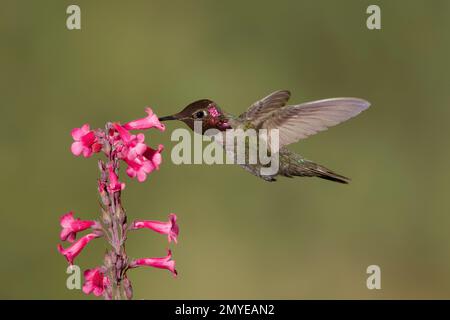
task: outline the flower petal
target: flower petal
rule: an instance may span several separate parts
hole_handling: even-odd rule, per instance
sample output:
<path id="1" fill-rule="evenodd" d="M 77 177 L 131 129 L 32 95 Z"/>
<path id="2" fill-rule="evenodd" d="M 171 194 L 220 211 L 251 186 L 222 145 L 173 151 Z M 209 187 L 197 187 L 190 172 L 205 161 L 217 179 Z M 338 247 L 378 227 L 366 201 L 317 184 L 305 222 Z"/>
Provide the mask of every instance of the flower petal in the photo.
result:
<path id="1" fill-rule="evenodd" d="M 71 151 L 75 156 L 79 156 L 83 151 L 84 148 L 82 143 L 80 142 L 73 142 L 71 146 Z"/>

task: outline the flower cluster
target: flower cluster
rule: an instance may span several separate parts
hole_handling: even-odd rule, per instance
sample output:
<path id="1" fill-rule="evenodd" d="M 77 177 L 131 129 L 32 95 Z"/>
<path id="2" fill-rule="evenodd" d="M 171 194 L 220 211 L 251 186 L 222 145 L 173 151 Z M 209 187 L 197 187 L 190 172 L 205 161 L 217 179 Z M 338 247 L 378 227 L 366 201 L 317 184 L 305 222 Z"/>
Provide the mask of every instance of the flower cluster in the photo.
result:
<path id="1" fill-rule="evenodd" d="M 164 132 L 165 128 L 151 109 L 146 108 L 147 117 L 123 124 L 117 123 L 108 123 L 104 129 L 91 130 L 88 124 L 72 130 L 71 134 L 74 141 L 71 146 L 72 153 L 76 156 L 90 157 L 95 153 L 104 152 L 107 161 L 99 160 L 100 177 L 98 181 L 98 190 L 101 200 L 101 208 L 102 214 L 99 220 L 83 220 L 75 218 L 72 211 L 65 214 L 60 218 L 61 231 L 59 240 L 68 242 L 72 245 L 65 248 L 59 243 L 58 250 L 67 260 L 70 266 L 89 242 L 97 238 L 105 238 L 111 247 L 105 254 L 103 265 L 84 271 L 84 279 L 83 292 L 87 294 L 92 293 L 96 296 L 103 296 L 107 299 L 132 299 L 132 287 L 126 273 L 130 269 L 142 266 L 148 266 L 169 270 L 175 277 L 177 273 L 171 251 L 164 257 L 151 258 L 129 259 L 125 250 L 125 243 L 128 231 L 140 229 L 149 229 L 161 234 L 167 235 L 169 244 L 173 240 L 176 244 L 179 231 L 176 214 L 170 213 L 167 221 L 143 220 L 137 220 L 128 225 L 126 212 L 121 204 L 121 192 L 125 187 L 125 183 L 119 180 L 119 168 L 121 163 L 127 166 L 125 171 L 129 177 L 144 182 L 149 174 L 158 169 L 162 161 L 161 153 L 164 148 L 160 144 L 155 150 L 145 143 L 145 137 L 143 133 L 133 134 L 132 130 L 143 130 L 154 128 Z M 77 234 L 87 230 L 87 234 L 83 235 L 77 241 Z"/>

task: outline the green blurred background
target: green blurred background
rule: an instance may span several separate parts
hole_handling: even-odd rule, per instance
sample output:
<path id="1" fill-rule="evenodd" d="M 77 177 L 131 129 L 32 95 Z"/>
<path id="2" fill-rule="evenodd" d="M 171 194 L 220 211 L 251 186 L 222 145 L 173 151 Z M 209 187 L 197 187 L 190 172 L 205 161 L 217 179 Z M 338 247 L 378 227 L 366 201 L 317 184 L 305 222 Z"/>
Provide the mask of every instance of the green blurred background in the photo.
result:
<path id="1" fill-rule="evenodd" d="M 127 187 L 122 197 L 130 218 L 165 219 L 169 211 L 178 214 L 181 231 L 178 245 L 172 247 L 180 276 L 174 280 L 167 271 L 148 268 L 130 271 L 136 299 L 259 298 L 293 299 L 314 298 L 450 298 L 450 185 L 449 110 L 450 1 L 236 1 L 0 1 L 1 174 L 0 298 L 65 299 L 87 298 L 81 291 L 66 289 L 66 261 L 57 251 L 60 215 L 72 209 L 79 218 L 92 219 L 99 214 L 96 190 L 97 156 L 86 160 L 70 154 L 70 130 L 86 122 L 97 128 L 107 121 L 126 121 L 144 116 L 144 107 L 150 105 L 158 115 L 171 114 L 195 99 L 212 98 L 228 112 L 240 113 L 254 101 L 277 89 L 291 89 L 293 103 L 338 96 L 354 96 L 368 99 L 373 106 L 355 119 L 291 146 L 294 150 L 353 179 L 348 187 L 317 179 L 281 179 L 276 183 L 266 183 L 231 165 L 172 165 L 170 132 L 183 124 L 169 123 L 167 132 L 149 131 L 146 139 L 153 147 L 162 142 L 166 147 L 164 164 L 143 185 L 124 177 Z M 127 250 L 131 257 L 163 256 L 168 245 L 166 237 L 143 231 L 128 235 Z M 76 260 L 83 269 L 100 264 L 106 243 L 96 239 Z M 82 31 L 66 30 L 67 5 L 77 3 L 82 9 Z M 382 11 L 382 30 L 372 32 L 366 28 L 367 5 L 379 4 Z M 382 290 L 366 289 L 366 266 L 378 264 L 382 272 Z"/>

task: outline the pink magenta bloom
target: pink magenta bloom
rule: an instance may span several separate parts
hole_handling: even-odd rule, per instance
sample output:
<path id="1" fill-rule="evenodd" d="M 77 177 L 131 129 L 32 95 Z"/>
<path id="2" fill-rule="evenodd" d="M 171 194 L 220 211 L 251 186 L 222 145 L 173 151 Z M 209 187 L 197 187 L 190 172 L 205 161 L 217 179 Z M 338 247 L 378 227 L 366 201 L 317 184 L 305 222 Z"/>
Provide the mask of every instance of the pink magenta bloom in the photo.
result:
<path id="1" fill-rule="evenodd" d="M 72 211 L 63 215 L 60 219 L 60 224 L 62 228 L 60 235 L 60 240 L 64 241 L 74 242 L 77 233 L 85 230 L 91 227 L 96 224 L 96 221 L 75 219 L 73 216 L 73 212 Z"/>
<path id="2" fill-rule="evenodd" d="M 84 236 L 77 241 L 72 245 L 69 247 L 65 249 L 59 244 L 58 245 L 58 251 L 63 255 L 64 255 L 68 262 L 72 265 L 75 258 L 84 248 L 90 241 L 98 237 L 100 237 L 100 235 L 93 233 L 91 233 Z"/>
<path id="3" fill-rule="evenodd" d="M 124 189 L 125 187 L 125 183 L 120 182 L 112 166 L 109 166 L 108 170 L 109 174 L 109 178 L 108 191 L 112 193 L 120 191 Z"/>
<path id="4" fill-rule="evenodd" d="M 143 130 L 155 127 L 161 131 L 165 131 L 165 126 L 159 120 L 157 116 L 153 113 L 152 109 L 148 107 L 144 110 L 148 115 L 147 117 L 136 120 L 129 122 L 124 125 L 124 128 L 128 130 Z"/>
<path id="5" fill-rule="evenodd" d="M 152 165 L 151 161 L 150 161 L 143 157 L 137 157 L 133 160 L 125 159 L 125 160 L 128 165 L 126 172 L 129 177 L 134 178 L 136 177 L 139 182 L 144 182 L 146 179 L 148 174 L 152 172 L 154 169 Z"/>
<path id="6" fill-rule="evenodd" d="M 101 296 L 110 283 L 109 278 L 105 276 L 104 271 L 99 267 L 94 268 L 86 270 L 84 274 L 85 281 L 83 285 L 83 289 L 82 289 L 85 294 L 89 294 L 92 293 L 96 296 Z"/>
<path id="7" fill-rule="evenodd" d="M 135 158 L 144 154 L 148 147 L 144 142 L 145 138 L 144 134 L 140 133 L 135 136 L 133 134 L 132 138 L 133 137 L 132 143 L 128 145 L 128 149 L 127 158 L 131 160 L 135 159 Z"/>
<path id="8" fill-rule="evenodd" d="M 155 170 L 158 170 L 160 165 L 162 161 L 161 153 L 163 149 L 163 145 L 159 145 L 157 151 L 149 147 L 148 146 L 142 156 L 135 157 L 134 159 L 124 159 L 128 166 L 126 171 L 129 177 L 134 178 L 136 177 L 139 182 L 144 182 L 146 179 L 148 174 Z"/>
<path id="9" fill-rule="evenodd" d="M 118 132 L 122 142 L 123 142 L 121 151 L 121 158 L 126 158 L 133 161 L 136 157 L 141 156 L 145 152 L 148 147 L 144 142 L 145 138 L 144 134 L 141 133 L 137 135 L 132 135 L 129 131 L 119 124 L 115 123 L 114 127 Z"/>
<path id="10" fill-rule="evenodd" d="M 162 158 L 161 154 L 162 150 L 163 152 L 164 146 L 160 144 L 157 150 L 147 147 L 147 148 L 143 154 L 143 156 L 151 162 L 154 169 L 159 170 L 159 167 L 162 162 Z"/>
<path id="11" fill-rule="evenodd" d="M 71 151 L 75 156 L 79 156 L 81 153 L 85 157 L 90 157 L 93 152 L 97 152 L 101 150 L 101 144 L 97 143 L 97 139 L 93 131 L 91 131 L 89 125 L 85 124 L 80 128 L 74 128 L 71 133 L 72 137 L 73 137 L 74 141 L 71 146 Z"/>
<path id="12" fill-rule="evenodd" d="M 123 142 L 127 145 L 132 141 L 133 135 L 126 129 L 118 123 L 114 123 L 113 125 L 115 130 L 119 133 L 119 135 Z"/>
<path id="13" fill-rule="evenodd" d="M 169 218 L 168 222 L 157 221 L 147 220 L 136 220 L 133 222 L 132 229 L 136 229 L 147 228 L 157 232 L 161 234 L 167 234 L 169 243 L 173 240 L 177 244 L 177 237 L 179 233 L 179 228 L 176 222 L 177 217 L 174 213 L 169 214 Z"/>
<path id="14" fill-rule="evenodd" d="M 145 258 L 137 259 L 131 262 L 130 266 L 128 267 L 133 268 L 141 266 L 148 266 L 162 269 L 166 269 L 170 271 L 173 275 L 174 277 L 178 274 L 175 268 L 175 261 L 170 259 L 172 258 L 171 250 L 168 250 L 168 254 L 166 257 L 156 258 Z"/>
<path id="15" fill-rule="evenodd" d="M 133 135 L 123 126 L 115 122 L 114 127 L 119 134 L 122 144 L 118 145 L 121 158 L 129 165 L 126 171 L 129 177 L 136 178 L 140 183 L 146 180 L 148 174 L 155 170 L 158 170 L 162 160 L 161 153 L 163 149 L 163 145 L 159 145 L 157 150 L 148 147 L 144 142 L 145 138 L 143 134 Z"/>

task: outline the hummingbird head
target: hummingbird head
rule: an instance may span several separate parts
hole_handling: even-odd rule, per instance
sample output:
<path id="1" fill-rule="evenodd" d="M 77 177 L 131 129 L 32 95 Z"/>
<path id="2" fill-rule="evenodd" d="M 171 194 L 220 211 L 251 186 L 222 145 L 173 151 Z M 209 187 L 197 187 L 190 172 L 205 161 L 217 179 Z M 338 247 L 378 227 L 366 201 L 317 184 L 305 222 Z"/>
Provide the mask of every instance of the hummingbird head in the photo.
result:
<path id="1" fill-rule="evenodd" d="M 170 116 L 160 117 L 159 120 L 161 121 L 174 120 L 178 120 L 182 121 L 188 125 L 194 131 L 194 121 L 201 121 L 202 125 L 202 134 L 204 134 L 206 130 L 211 129 L 216 129 L 220 131 L 224 131 L 229 128 L 232 128 L 228 122 L 228 118 L 217 105 L 216 103 L 208 99 L 202 99 L 192 103 L 188 105 L 180 112 Z"/>

